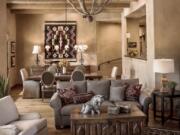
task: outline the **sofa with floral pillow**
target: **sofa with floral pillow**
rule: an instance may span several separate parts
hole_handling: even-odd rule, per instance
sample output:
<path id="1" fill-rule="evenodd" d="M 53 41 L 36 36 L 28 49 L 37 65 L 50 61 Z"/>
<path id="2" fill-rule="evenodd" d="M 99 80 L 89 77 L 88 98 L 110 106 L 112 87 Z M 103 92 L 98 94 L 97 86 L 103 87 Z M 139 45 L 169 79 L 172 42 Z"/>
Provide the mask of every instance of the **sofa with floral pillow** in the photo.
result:
<path id="1" fill-rule="evenodd" d="M 142 85 L 140 84 L 138 79 L 130 79 L 128 80 L 96 80 L 92 81 L 90 80 L 84 81 L 64 82 L 58 81 L 57 84 L 57 91 L 52 97 L 50 101 L 50 106 L 54 109 L 55 121 L 55 125 L 57 129 L 64 128 L 62 127 L 70 125 L 70 114 L 72 110 L 78 107 L 81 107 L 83 103 L 87 102 L 88 101 L 95 95 L 99 94 L 104 96 L 105 100 L 102 105 L 107 106 L 117 104 L 126 104 L 135 105 L 141 109 L 147 116 L 147 121 L 148 119 L 148 114 L 149 104 L 151 103 L 151 99 L 150 95 L 147 94 L 145 90 L 142 90 Z"/>

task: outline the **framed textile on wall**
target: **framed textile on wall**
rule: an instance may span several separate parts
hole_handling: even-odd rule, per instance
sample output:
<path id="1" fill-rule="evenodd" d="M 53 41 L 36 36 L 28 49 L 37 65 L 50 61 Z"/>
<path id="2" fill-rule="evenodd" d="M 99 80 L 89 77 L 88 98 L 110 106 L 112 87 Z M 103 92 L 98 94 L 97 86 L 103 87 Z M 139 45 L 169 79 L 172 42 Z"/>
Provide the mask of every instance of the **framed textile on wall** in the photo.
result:
<path id="1" fill-rule="evenodd" d="M 15 53 L 16 51 L 16 42 L 12 41 L 11 43 L 11 47 L 10 50 L 11 48 L 11 53 Z"/>
<path id="2" fill-rule="evenodd" d="M 16 61 L 15 56 L 11 56 L 11 67 L 15 67 L 16 65 Z"/>
<path id="3" fill-rule="evenodd" d="M 7 52 L 8 58 L 8 68 L 12 68 L 16 67 L 16 42 L 14 41 L 9 41 L 7 42 L 8 46 L 8 54 Z"/>
<path id="4" fill-rule="evenodd" d="M 65 22 L 57 21 L 46 21 L 45 24 L 45 45 L 44 43 L 45 51 L 45 59 L 47 60 L 51 60 L 66 59 L 69 61 L 76 61 L 76 51 L 74 48 L 74 47 L 76 44 L 76 35 L 77 27 L 76 22 L 72 21 Z"/>

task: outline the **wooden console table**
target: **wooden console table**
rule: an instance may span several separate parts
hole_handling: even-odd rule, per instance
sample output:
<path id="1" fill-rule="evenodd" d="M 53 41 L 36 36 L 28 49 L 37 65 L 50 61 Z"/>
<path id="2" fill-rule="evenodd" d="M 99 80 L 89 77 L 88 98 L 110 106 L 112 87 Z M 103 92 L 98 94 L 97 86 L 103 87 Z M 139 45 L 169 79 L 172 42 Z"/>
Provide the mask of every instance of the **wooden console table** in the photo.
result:
<path id="1" fill-rule="evenodd" d="M 146 118 L 145 114 L 138 108 L 136 106 L 132 106 L 132 108 L 131 113 L 126 114 L 112 115 L 107 114 L 107 107 L 102 109 L 102 113 L 99 115 L 88 115 L 80 114 L 80 109 L 78 108 L 72 111 L 71 116 L 71 131 L 72 135 L 141 135 L 144 125 Z"/>

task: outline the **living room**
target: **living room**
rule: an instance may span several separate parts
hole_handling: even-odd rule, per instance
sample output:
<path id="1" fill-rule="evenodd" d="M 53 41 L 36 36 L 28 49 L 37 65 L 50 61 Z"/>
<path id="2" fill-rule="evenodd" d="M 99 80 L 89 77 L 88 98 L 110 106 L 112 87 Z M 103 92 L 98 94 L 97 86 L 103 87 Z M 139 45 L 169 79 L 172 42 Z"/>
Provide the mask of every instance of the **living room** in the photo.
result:
<path id="1" fill-rule="evenodd" d="M 180 109 L 178 97 L 180 97 L 179 86 L 180 75 L 179 72 L 179 33 L 179 8 L 180 2 L 177 0 L 171 1 L 165 0 L 107 0 L 95 1 L 94 6 L 90 0 L 84 1 L 66 0 L 1 0 L 0 5 L 0 14 L 1 18 L 0 25 L 1 30 L 0 43 L 0 65 L 1 81 L 6 91 L 0 93 L 1 98 L 10 94 L 10 97 L 0 99 L 0 106 L 6 111 L 7 107 L 3 102 L 16 110 L 13 114 L 15 117 L 12 121 L 5 117 L 6 112 L 0 112 L 0 134 L 4 135 L 11 134 L 35 135 L 36 134 L 60 134 L 64 135 L 75 134 L 141 134 L 156 133 L 156 134 L 173 132 L 177 134 L 179 129 Z M 102 101 L 101 109 L 90 113 L 98 113 L 96 114 L 81 114 L 84 106 L 88 107 L 92 100 L 99 100 L 98 103 Z M 58 97 L 64 96 L 64 91 L 71 92 L 73 103 L 61 102 Z M 100 121 L 108 120 L 115 125 L 105 124 L 110 127 L 105 129 Z M 27 123 L 21 123 L 21 119 L 27 121 L 37 121 L 24 129 L 23 125 L 29 124 Z M 132 98 L 132 94 L 133 90 L 139 90 L 139 94 Z M 31 129 L 33 124 L 42 127 L 35 130 Z M 81 71 L 73 79 L 73 75 L 77 69 Z M 99 122 L 96 127 L 90 126 L 85 126 L 91 123 L 95 124 Z M 122 101 L 122 94 L 124 103 L 116 102 L 117 98 Z M 113 89 L 120 92 L 120 94 L 112 93 Z M 48 84 L 51 79 L 50 87 L 45 85 L 46 80 Z M 39 120 L 22 119 L 26 117 Z M 77 79 L 83 79 L 83 81 L 74 81 Z M 74 96 L 74 86 L 76 90 L 76 94 Z M 167 121 L 166 114 L 170 114 Z M 123 127 L 127 130 L 122 130 L 119 126 Z M 84 115 L 90 120 L 81 117 Z M 118 123 L 127 122 L 125 125 Z M 81 108 L 80 114 L 77 108 Z M 104 116 L 104 110 L 108 114 Z M 114 122 L 113 117 L 118 121 Z M 110 114 L 120 112 L 120 114 Z M 133 101 L 137 101 L 135 105 Z M 75 105 L 79 102 L 83 103 Z M 23 116 L 24 113 L 28 115 Z M 84 126 L 81 124 L 85 122 Z M 12 127 L 5 127 L 8 125 Z"/>

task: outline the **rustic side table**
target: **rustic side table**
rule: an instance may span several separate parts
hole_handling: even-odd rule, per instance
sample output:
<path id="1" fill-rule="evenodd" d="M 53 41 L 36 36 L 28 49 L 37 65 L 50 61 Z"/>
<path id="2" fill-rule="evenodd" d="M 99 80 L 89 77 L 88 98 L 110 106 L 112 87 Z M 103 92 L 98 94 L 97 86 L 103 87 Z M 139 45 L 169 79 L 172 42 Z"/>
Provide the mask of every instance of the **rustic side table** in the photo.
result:
<path id="1" fill-rule="evenodd" d="M 169 119 L 174 120 L 180 120 L 176 118 L 173 118 L 173 112 L 174 100 L 172 99 L 179 98 L 180 98 L 180 91 L 178 90 L 175 91 L 173 95 L 168 92 L 160 92 L 160 90 L 156 90 L 152 93 L 153 99 L 153 105 L 154 115 L 154 119 L 157 117 L 161 118 L 161 124 L 164 125 L 164 122 Z M 170 103 L 170 113 L 168 117 L 165 117 L 164 110 L 164 103 L 166 97 L 169 101 Z M 156 98 L 159 97 L 160 97 L 161 101 L 161 115 L 157 115 L 156 112 L 156 103 L 157 105 Z"/>

